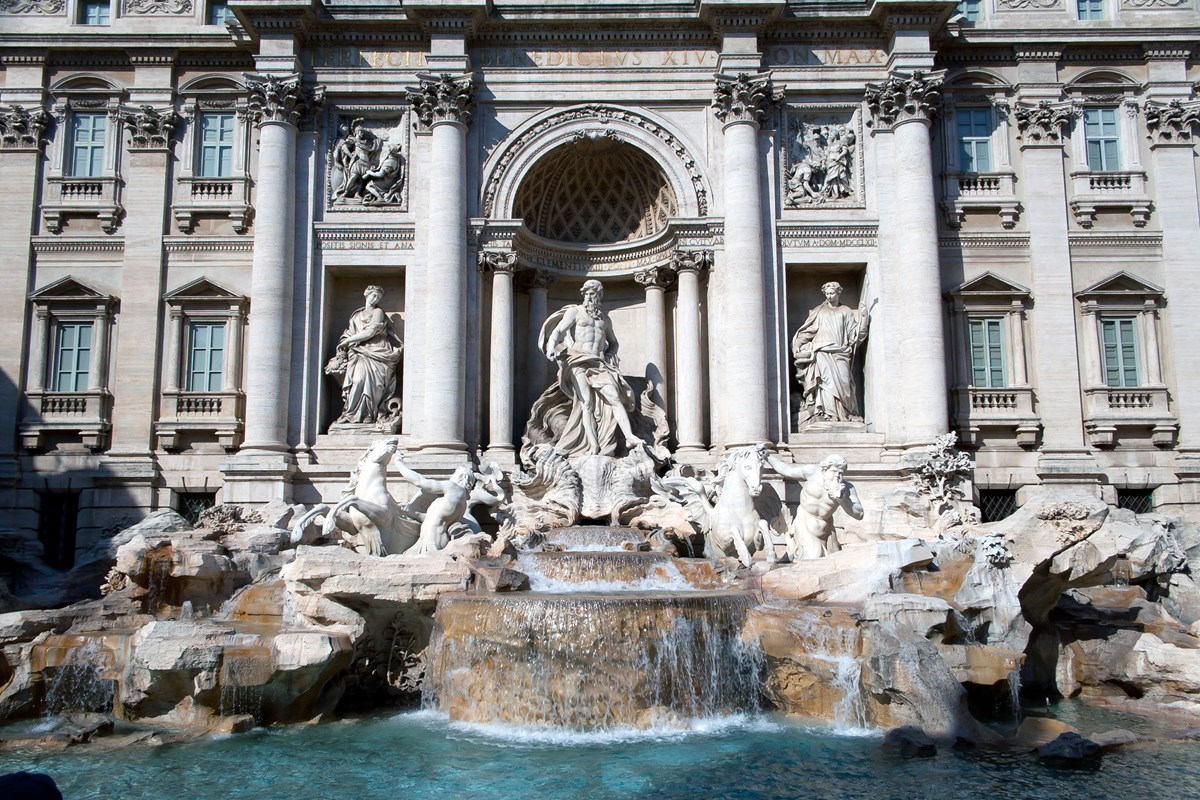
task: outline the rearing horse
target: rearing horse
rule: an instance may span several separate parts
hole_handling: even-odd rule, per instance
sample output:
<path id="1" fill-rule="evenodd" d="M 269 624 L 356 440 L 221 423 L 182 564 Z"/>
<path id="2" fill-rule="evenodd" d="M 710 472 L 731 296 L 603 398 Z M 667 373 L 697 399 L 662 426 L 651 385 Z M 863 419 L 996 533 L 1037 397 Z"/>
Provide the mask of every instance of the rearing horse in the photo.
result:
<path id="1" fill-rule="evenodd" d="M 766 445 L 758 444 L 736 448 L 724 454 L 719 461 L 716 474 L 708 487 L 696 479 L 679 476 L 662 478 L 661 483 L 686 505 L 693 520 L 699 523 L 705 538 L 705 554 L 709 559 L 725 555 L 738 557 L 744 566 L 750 567 L 754 551 L 765 548 L 768 563 L 775 561 L 768 523 L 761 518 L 754 501 L 762 489 L 762 469 L 768 453 Z M 715 501 L 710 498 L 710 490 L 717 493 Z"/>

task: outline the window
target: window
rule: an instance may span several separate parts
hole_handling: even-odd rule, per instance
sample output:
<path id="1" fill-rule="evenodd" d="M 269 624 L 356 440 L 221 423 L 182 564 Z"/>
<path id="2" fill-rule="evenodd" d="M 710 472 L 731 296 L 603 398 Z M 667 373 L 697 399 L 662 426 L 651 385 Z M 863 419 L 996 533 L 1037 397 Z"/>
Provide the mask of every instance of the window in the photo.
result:
<path id="1" fill-rule="evenodd" d="M 79 492 L 57 492 L 42 494 L 40 507 L 38 537 L 43 549 L 42 557 L 45 563 L 54 569 L 63 570 L 69 569 L 74 565 L 75 559 L 77 522 L 79 503 Z"/>
<path id="2" fill-rule="evenodd" d="M 214 507 L 216 503 L 216 492 L 182 492 L 178 495 L 178 513 L 194 526 L 198 524 L 201 515 L 206 511 Z"/>
<path id="3" fill-rule="evenodd" d="M 1012 515 L 1017 509 L 1017 492 L 1013 490 L 979 490 L 979 505 L 981 512 L 980 521 L 986 523 L 1000 521 Z"/>
<path id="4" fill-rule="evenodd" d="M 198 162 L 198 176 L 203 177 L 231 177 L 233 167 L 234 129 L 234 113 L 205 113 L 200 116 L 200 152 Z"/>
<path id="5" fill-rule="evenodd" d="M 80 392 L 87 391 L 91 359 L 93 326 L 91 322 L 72 322 L 70 323 L 58 323 L 55 328 L 53 369 L 50 390 L 56 392 Z"/>
<path id="6" fill-rule="evenodd" d="M 1117 508 L 1130 510 L 1138 514 L 1150 513 L 1154 512 L 1153 489 L 1131 489 L 1117 488 Z"/>
<path id="7" fill-rule="evenodd" d="M 1104 7 L 1104 0 L 1077 0 L 1078 16 L 1079 20 L 1100 20 L 1105 18 Z"/>
<path id="8" fill-rule="evenodd" d="M 1084 128 L 1088 168 L 1093 171 L 1115 171 L 1120 169 L 1120 145 L 1118 129 L 1118 117 L 1116 107 L 1084 109 Z"/>
<path id="9" fill-rule="evenodd" d="M 972 375 L 971 382 L 973 386 L 988 388 L 1004 388 L 1007 384 L 1003 340 L 1004 331 L 1002 318 L 993 318 L 971 319 L 969 325 Z"/>
<path id="10" fill-rule="evenodd" d="M 1109 387 L 1131 388 L 1140 386 L 1136 339 L 1136 318 L 1108 318 L 1101 320 L 1105 383 Z"/>
<path id="11" fill-rule="evenodd" d="M 188 373 L 186 392 L 221 392 L 224 387 L 224 376 L 225 322 L 218 323 L 193 323 L 189 326 Z"/>
<path id="12" fill-rule="evenodd" d="M 110 5 L 109 0 L 82 0 L 79 6 L 79 24 L 105 26 L 110 25 Z"/>
<path id="13" fill-rule="evenodd" d="M 988 108 L 968 108 L 955 108 L 959 149 L 959 164 L 961 172 L 988 172 L 992 170 L 991 147 L 991 114 Z"/>
<path id="14" fill-rule="evenodd" d="M 983 15 L 983 5 L 982 0 L 960 0 L 957 7 L 957 12 L 962 16 L 965 21 L 972 22 L 977 22 L 981 20 Z"/>
<path id="15" fill-rule="evenodd" d="M 232 11 L 225 0 L 212 0 L 208 6 L 208 16 L 207 20 L 208 24 L 224 26 L 227 20 L 234 19 L 234 15 Z"/>
<path id="16" fill-rule="evenodd" d="M 107 116 L 103 113 L 75 113 L 72 117 L 70 148 L 70 159 L 68 163 L 69 174 L 74 177 L 100 177 L 104 170 L 104 157 L 107 126 Z"/>

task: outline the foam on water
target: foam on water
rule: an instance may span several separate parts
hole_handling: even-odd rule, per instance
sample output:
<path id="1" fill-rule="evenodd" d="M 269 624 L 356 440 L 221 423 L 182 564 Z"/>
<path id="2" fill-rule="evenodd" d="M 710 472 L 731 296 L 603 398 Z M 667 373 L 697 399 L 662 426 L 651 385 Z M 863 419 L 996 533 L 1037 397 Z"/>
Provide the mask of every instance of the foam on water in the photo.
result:
<path id="1" fill-rule="evenodd" d="M 515 567 L 529 577 L 531 591 L 546 593 L 609 593 L 659 591 L 694 591 L 696 587 L 688 581 L 671 559 L 648 559 L 641 577 L 626 579 L 610 579 L 591 577 L 605 574 L 603 569 L 546 569 L 542 565 L 552 566 L 555 560 L 564 561 L 568 560 L 554 557 L 565 555 L 572 561 L 586 562 L 587 558 L 575 558 L 576 554 L 595 554 L 598 562 L 614 555 L 635 555 L 597 549 L 585 551 L 573 550 L 568 554 L 531 554 L 520 556 Z"/>

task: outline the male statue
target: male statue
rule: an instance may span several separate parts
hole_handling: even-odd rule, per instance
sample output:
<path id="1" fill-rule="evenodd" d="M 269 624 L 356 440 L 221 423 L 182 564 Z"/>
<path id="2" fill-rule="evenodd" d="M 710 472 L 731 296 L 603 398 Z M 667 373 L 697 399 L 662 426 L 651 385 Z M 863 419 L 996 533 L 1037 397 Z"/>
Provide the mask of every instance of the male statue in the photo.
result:
<path id="1" fill-rule="evenodd" d="M 862 520 L 865 513 L 854 486 L 843 479 L 848 463 L 839 455 L 829 455 L 818 464 L 801 465 L 787 464 L 772 453 L 767 459 L 772 468 L 786 479 L 803 481 L 799 504 L 792 524 L 788 553 L 792 561 L 817 559 L 841 550 L 833 524 L 833 516 L 839 507 L 856 520 Z"/>
<path id="2" fill-rule="evenodd" d="M 546 396 L 556 389 L 564 396 L 570 412 L 554 442 L 556 447 L 569 455 L 580 453 L 618 455 L 617 430 L 623 435 L 626 451 L 645 445 L 633 431 L 629 411 L 634 405 L 634 392 L 618 371 L 617 344 L 609 321 L 601 306 L 603 288 L 598 280 L 587 280 L 582 287 L 583 304 L 568 306 L 546 319 L 538 342 L 546 358 L 559 364 L 558 383 L 538 400 L 549 405 L 557 400 Z"/>
<path id="3" fill-rule="evenodd" d="M 468 508 L 468 503 L 476 482 L 474 471 L 468 465 L 457 468 L 449 480 L 435 480 L 426 478 L 409 467 L 397 456 L 394 464 L 403 478 L 423 492 L 438 495 L 425 512 L 421 521 L 420 534 L 417 542 L 405 551 L 405 555 L 419 555 L 440 551 L 449 544 L 451 529 L 461 521 Z"/>
<path id="4" fill-rule="evenodd" d="M 801 412 L 801 420 L 844 421 L 859 421 L 857 392 L 853 374 L 853 359 L 858 347 L 866 339 L 869 322 L 868 310 L 863 306 L 857 311 L 839 303 L 843 287 L 832 280 L 821 287 L 826 300 L 812 310 L 792 339 L 792 348 L 799 379 L 803 387 L 804 407 Z"/>

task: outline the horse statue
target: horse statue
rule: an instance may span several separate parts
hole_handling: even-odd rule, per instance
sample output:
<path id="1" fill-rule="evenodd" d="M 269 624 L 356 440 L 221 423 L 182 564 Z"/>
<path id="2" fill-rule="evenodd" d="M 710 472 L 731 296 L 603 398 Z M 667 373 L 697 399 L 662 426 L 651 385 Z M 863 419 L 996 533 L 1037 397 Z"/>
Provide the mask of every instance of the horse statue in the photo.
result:
<path id="1" fill-rule="evenodd" d="M 321 536 L 328 539 L 339 533 L 344 542 L 358 553 L 381 556 L 390 553 L 403 553 L 416 543 L 419 535 L 419 522 L 399 505 L 388 491 L 386 475 L 388 466 L 398 449 L 398 440 L 395 436 L 377 440 L 359 460 L 340 499 L 332 508 L 325 504 L 319 504 L 294 522 L 291 531 L 291 543 L 298 544 L 312 541 L 318 518 L 325 515 L 320 525 Z"/>
<path id="2" fill-rule="evenodd" d="M 762 472 L 768 453 L 765 443 L 734 448 L 720 458 L 715 476 L 705 481 L 679 475 L 670 475 L 654 481 L 656 491 L 687 507 L 690 519 L 698 524 L 705 538 L 705 557 L 736 556 L 745 567 L 750 567 L 755 551 L 765 548 L 768 564 L 776 561 L 771 527 L 761 514 L 757 501 L 762 490 Z M 768 511 L 768 519 L 776 516 Z"/>

